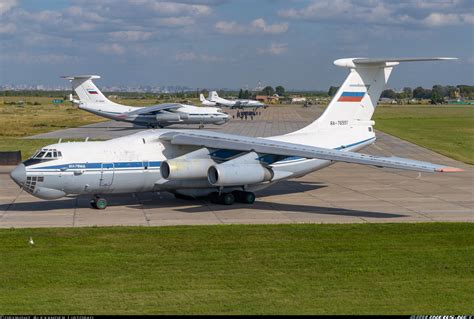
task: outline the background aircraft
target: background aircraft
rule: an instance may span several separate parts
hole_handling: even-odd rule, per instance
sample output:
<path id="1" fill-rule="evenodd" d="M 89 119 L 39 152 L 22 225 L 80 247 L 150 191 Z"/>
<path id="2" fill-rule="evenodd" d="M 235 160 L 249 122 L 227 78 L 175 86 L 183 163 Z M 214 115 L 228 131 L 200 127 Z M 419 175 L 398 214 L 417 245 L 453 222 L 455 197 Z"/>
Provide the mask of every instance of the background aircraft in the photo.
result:
<path id="1" fill-rule="evenodd" d="M 206 124 L 212 124 L 221 125 L 225 123 L 230 119 L 229 115 L 221 111 L 221 109 L 214 107 L 200 107 L 189 105 L 174 103 L 159 104 L 145 107 L 137 107 L 127 106 L 115 103 L 107 99 L 91 80 L 97 79 L 101 76 L 93 75 L 85 75 L 81 76 L 64 76 L 63 78 L 70 80 L 72 86 L 80 100 L 70 98 L 73 103 L 77 104 L 80 109 L 87 111 L 100 116 L 119 121 L 129 122 L 138 125 L 150 127 L 163 127 L 174 124 L 200 124 L 202 128 Z"/>
<path id="2" fill-rule="evenodd" d="M 450 58 L 380 59 L 351 58 L 335 60 L 335 65 L 350 68 L 350 73 L 322 115 L 311 124 L 297 131 L 284 135 L 265 138 L 258 138 L 198 130 L 148 130 L 127 136 L 106 141 L 60 143 L 46 146 L 11 172 L 12 179 L 30 194 L 43 199 L 55 199 L 71 194 L 88 194 L 95 195 L 91 203 L 94 208 L 104 209 L 107 205 L 107 200 L 98 194 L 156 191 L 169 191 L 178 196 L 209 196 L 212 202 L 230 205 L 235 201 L 251 204 L 255 199 L 254 191 L 265 188 L 281 180 L 300 177 L 338 162 L 344 162 L 381 167 L 430 172 L 454 172 L 462 170 L 451 167 L 396 157 L 378 157 L 355 152 L 375 141 L 374 123 L 371 119 L 378 101 L 393 68 L 401 62 L 443 60 Z"/>
<path id="3" fill-rule="evenodd" d="M 202 105 L 209 106 L 216 106 L 216 102 L 208 101 L 210 100 L 205 99 L 204 95 L 201 92 L 200 97 L 200 101 Z"/>
<path id="4" fill-rule="evenodd" d="M 224 106 L 232 108 L 255 108 L 262 107 L 265 105 L 259 101 L 253 100 L 245 100 L 241 99 L 233 100 L 229 100 L 219 97 L 216 91 L 210 91 L 207 101 L 201 93 L 200 97 L 202 105 L 209 105 Z"/>

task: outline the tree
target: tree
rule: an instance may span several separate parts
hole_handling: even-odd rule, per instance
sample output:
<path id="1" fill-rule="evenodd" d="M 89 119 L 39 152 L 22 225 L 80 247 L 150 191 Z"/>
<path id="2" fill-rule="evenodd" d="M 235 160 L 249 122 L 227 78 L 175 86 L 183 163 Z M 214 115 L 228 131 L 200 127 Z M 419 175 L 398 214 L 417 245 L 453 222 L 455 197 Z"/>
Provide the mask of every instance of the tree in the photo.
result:
<path id="1" fill-rule="evenodd" d="M 244 94 L 243 92 L 243 98 L 245 99 L 249 99 L 251 94 L 250 93 L 248 90 L 245 90 Z"/>
<path id="2" fill-rule="evenodd" d="M 285 92 L 285 91 L 284 87 L 280 85 L 281 86 L 277 86 L 275 89 L 276 94 L 280 95 L 278 96 L 283 96 Z"/>
<path id="3" fill-rule="evenodd" d="M 418 87 L 413 90 L 413 97 L 417 99 L 423 99 L 425 96 L 425 89 L 421 87 Z"/>
<path id="4" fill-rule="evenodd" d="M 397 97 L 396 93 L 392 90 L 391 89 L 387 89 L 382 92 L 381 97 L 384 98 L 395 99 Z"/>
<path id="5" fill-rule="evenodd" d="M 340 87 L 331 86 L 328 91 L 328 95 L 332 97 L 333 96 L 334 96 L 339 88 Z"/>
<path id="6" fill-rule="evenodd" d="M 403 91 L 404 98 L 412 98 L 413 94 L 413 92 L 411 88 L 409 87 L 405 87 L 404 86 Z"/>
<path id="7" fill-rule="evenodd" d="M 440 85 L 434 85 L 431 91 L 431 103 L 435 104 L 442 103 L 444 100 L 444 88 Z"/>
<path id="8" fill-rule="evenodd" d="M 243 99 L 244 98 L 243 95 L 243 91 L 241 88 L 238 95 L 238 99 Z"/>
<path id="9" fill-rule="evenodd" d="M 270 86 L 266 86 L 262 91 L 263 94 L 269 96 L 273 95 L 275 92 L 275 90 Z"/>

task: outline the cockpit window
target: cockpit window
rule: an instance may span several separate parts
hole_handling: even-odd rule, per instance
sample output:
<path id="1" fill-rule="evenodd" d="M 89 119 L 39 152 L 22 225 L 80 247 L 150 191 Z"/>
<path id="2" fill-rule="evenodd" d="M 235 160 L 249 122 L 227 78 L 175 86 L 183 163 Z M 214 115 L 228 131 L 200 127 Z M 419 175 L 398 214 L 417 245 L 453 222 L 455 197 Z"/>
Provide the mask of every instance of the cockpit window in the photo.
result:
<path id="1" fill-rule="evenodd" d="M 43 162 L 50 161 L 62 158 L 62 153 L 59 151 L 55 149 L 40 149 L 29 159 L 23 162 L 25 166 L 37 164 Z"/>
<path id="2" fill-rule="evenodd" d="M 38 158 L 42 158 L 46 152 L 42 151 L 39 152 L 33 157 Z"/>

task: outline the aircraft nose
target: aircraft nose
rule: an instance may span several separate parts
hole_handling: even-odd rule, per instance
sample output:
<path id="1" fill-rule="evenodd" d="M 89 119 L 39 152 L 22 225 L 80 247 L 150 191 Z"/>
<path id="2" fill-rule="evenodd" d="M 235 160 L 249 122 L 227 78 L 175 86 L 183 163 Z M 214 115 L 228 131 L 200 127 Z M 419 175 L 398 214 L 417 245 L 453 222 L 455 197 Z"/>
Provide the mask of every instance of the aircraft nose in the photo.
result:
<path id="1" fill-rule="evenodd" d="M 17 165 L 14 170 L 10 172 L 10 175 L 13 180 L 19 185 L 21 186 L 25 183 L 26 179 L 26 170 L 25 165 L 21 163 L 22 164 Z"/>

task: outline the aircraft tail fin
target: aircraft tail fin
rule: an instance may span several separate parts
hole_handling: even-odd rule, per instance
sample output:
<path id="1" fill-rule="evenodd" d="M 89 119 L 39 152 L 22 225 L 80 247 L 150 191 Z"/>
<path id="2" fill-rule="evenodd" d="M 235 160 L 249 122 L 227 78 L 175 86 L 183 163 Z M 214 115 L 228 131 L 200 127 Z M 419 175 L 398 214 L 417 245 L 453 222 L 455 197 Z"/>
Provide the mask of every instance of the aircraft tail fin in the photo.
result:
<path id="1" fill-rule="evenodd" d="M 98 103 L 115 104 L 106 98 L 103 94 L 92 81 L 94 79 L 98 79 L 101 77 L 97 75 L 81 75 L 77 76 L 63 76 L 61 77 L 70 81 L 74 90 L 78 96 L 81 102 L 86 103 Z"/>
<path id="2" fill-rule="evenodd" d="M 205 98 L 203 94 L 201 92 L 200 97 L 200 102 L 204 102 L 205 100 Z"/>
<path id="3" fill-rule="evenodd" d="M 337 127 L 346 123 L 363 122 L 369 122 L 374 112 L 381 94 L 385 87 L 394 66 L 402 62 L 452 60 L 457 58 L 434 57 L 436 58 L 407 58 L 383 59 L 351 58 L 341 59 L 334 61 L 335 66 L 345 67 L 350 69 L 350 73 L 335 95 L 322 115 L 313 123 L 297 132 L 303 132 L 312 131 L 317 127 Z"/>
<path id="4" fill-rule="evenodd" d="M 216 91 L 211 91 L 210 90 L 208 99 L 211 101 L 215 101 L 217 97 L 218 98 L 219 97 Z"/>

